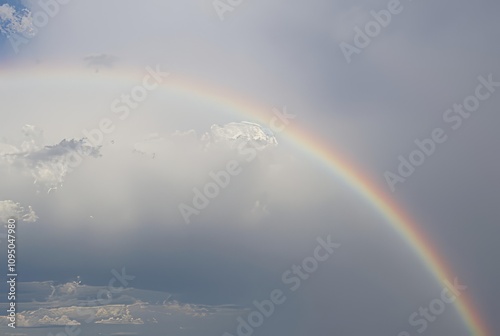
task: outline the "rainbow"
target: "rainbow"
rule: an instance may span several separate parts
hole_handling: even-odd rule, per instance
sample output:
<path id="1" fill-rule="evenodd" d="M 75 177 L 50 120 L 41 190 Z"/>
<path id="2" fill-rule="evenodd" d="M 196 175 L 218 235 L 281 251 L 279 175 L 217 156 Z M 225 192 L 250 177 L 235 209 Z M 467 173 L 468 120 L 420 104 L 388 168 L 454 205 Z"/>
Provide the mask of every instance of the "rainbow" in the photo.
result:
<path id="1" fill-rule="evenodd" d="M 326 144 L 313 132 L 309 132 L 296 126 L 291 122 L 285 129 L 282 134 L 288 141 L 323 164 L 332 174 L 339 178 L 353 190 L 384 219 L 388 222 L 419 258 L 438 282 L 448 281 L 453 282 L 454 274 L 416 222 L 409 217 L 402 208 L 391 199 L 380 187 L 376 185 L 340 153 Z M 268 125 L 271 117 L 270 108 L 248 103 L 245 99 L 238 97 L 234 93 L 185 78 L 171 78 L 166 79 L 161 87 L 169 92 L 176 92 L 205 99 L 219 107 L 228 108 L 232 111 L 240 114 L 246 118 L 263 125 Z M 18 68 L 2 69 L 0 77 L 0 84 L 6 80 L 26 74 L 30 78 L 70 79 L 74 80 L 75 76 L 81 76 L 82 80 L 96 77 L 91 69 L 76 69 L 72 67 L 59 66 L 50 68 L 42 67 L 27 70 Z M 472 300 L 466 293 L 462 293 L 455 302 L 455 306 L 470 334 L 477 336 L 486 336 L 493 335 L 481 317 Z M 130 70 L 124 71 L 109 70 L 101 72 L 97 77 L 101 80 L 111 80 L 130 83 L 140 83 L 144 73 Z"/>

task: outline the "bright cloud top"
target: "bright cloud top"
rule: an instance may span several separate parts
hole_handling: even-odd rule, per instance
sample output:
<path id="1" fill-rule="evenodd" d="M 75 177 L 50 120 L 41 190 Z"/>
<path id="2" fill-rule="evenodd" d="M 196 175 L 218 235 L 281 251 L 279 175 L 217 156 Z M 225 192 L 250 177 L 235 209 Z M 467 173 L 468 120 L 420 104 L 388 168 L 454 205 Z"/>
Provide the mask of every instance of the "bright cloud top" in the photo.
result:
<path id="1" fill-rule="evenodd" d="M 81 163 L 83 157 L 100 157 L 99 147 L 92 146 L 85 138 L 79 139 L 61 140 L 58 144 L 52 145 L 43 145 L 43 131 L 34 126 L 26 125 L 22 130 L 24 137 L 21 143 L 17 146 L 13 144 L 7 143 L 0 144 L 0 159 L 2 159 L 4 165 L 12 166 L 30 175 L 34 178 L 34 183 L 38 184 L 44 189 L 49 191 L 62 185 L 67 175 L 70 171 Z"/>
<path id="2" fill-rule="evenodd" d="M 31 206 L 29 205 L 27 209 L 20 204 L 15 202 L 11 200 L 0 201 L 0 221 L 6 223 L 8 219 L 13 217 L 20 219 L 25 222 L 35 222 L 38 218 Z"/>
<path id="3" fill-rule="evenodd" d="M 9 38 L 13 34 L 22 34 L 26 36 L 30 37 L 34 36 L 36 31 L 32 19 L 31 12 L 25 9 L 18 11 L 13 7 L 8 4 L 4 4 L 0 6 L 0 32 Z"/>

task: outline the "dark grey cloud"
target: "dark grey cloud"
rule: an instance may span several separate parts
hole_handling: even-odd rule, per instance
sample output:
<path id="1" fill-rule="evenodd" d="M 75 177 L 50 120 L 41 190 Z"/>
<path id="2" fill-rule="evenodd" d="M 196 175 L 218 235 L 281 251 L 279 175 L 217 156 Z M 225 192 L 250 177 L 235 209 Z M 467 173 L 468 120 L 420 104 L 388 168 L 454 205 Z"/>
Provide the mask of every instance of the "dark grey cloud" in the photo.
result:
<path id="1" fill-rule="evenodd" d="M 101 54 L 94 54 L 84 57 L 84 60 L 87 66 L 94 69 L 97 73 L 101 68 L 110 68 L 117 62 L 118 58 L 118 57 L 104 53 L 99 53 Z"/>

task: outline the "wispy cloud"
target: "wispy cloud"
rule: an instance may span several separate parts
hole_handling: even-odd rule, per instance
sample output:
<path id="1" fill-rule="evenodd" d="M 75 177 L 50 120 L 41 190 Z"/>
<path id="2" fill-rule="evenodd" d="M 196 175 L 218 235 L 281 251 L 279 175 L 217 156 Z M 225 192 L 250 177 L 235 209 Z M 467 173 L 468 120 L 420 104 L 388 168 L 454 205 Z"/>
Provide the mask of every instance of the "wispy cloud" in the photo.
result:
<path id="1" fill-rule="evenodd" d="M 117 62 L 118 58 L 118 57 L 109 54 L 103 53 L 99 53 L 101 54 L 92 54 L 85 57 L 84 58 L 84 62 L 85 60 L 87 66 L 94 69 L 97 73 L 101 68 L 110 68 Z"/>

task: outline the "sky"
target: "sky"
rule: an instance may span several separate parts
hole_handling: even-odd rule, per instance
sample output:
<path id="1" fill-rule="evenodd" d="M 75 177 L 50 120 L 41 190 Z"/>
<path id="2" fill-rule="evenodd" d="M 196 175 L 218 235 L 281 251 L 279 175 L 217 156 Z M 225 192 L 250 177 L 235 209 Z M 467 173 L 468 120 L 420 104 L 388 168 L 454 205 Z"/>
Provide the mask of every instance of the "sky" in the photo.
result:
<path id="1" fill-rule="evenodd" d="M 467 296 L 487 335 L 499 334 L 500 290 L 498 205 L 500 189 L 498 143 L 500 89 L 498 1 L 446 1 L 435 3 L 406 0 L 339 1 L 149 0 L 139 1 L 24 0 L 0 2 L 0 222 L 1 294 L 0 301 L 0 333 L 12 336 L 78 335 L 319 335 L 472 335 L 470 328 L 455 299 Z M 318 148 L 347 162 L 412 220 L 448 268 L 447 279 L 439 279 L 415 251 L 411 240 L 400 233 L 366 195 L 324 162 Z M 16 219 L 16 329 L 9 327 L 7 274 L 8 218 Z"/>

